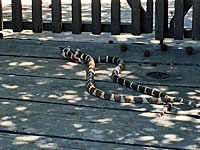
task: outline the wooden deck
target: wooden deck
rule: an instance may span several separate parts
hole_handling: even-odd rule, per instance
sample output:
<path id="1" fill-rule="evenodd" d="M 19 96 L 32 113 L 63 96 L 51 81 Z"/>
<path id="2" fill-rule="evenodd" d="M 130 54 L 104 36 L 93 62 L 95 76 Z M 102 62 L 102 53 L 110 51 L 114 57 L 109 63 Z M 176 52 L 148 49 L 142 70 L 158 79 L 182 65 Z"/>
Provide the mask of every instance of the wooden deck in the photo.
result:
<path id="1" fill-rule="evenodd" d="M 97 98 L 88 94 L 86 90 L 86 72 L 87 66 L 83 64 L 78 64 L 62 59 L 60 55 L 59 46 L 70 46 L 73 48 L 80 48 L 84 53 L 92 55 L 94 57 L 105 55 L 114 55 L 119 57 L 126 61 L 126 70 L 122 72 L 122 76 L 140 84 L 154 87 L 171 95 L 183 97 L 200 103 L 200 82 L 199 78 L 200 74 L 200 53 L 198 45 L 195 48 L 195 54 L 190 56 L 185 54 L 184 48 L 179 45 L 172 47 L 166 52 L 162 52 L 158 45 L 148 44 L 128 44 L 129 48 L 127 52 L 120 51 L 120 44 L 110 44 L 102 43 L 43 41 L 30 40 L 0 39 L 0 141 L 1 149 L 75 149 L 81 150 L 106 149 L 114 149 L 118 150 L 127 149 L 180 149 L 200 149 L 200 110 L 181 104 L 176 104 L 171 111 L 159 119 L 155 118 L 164 105 L 132 104 L 121 104 L 103 100 Z M 111 64 L 97 64 L 96 86 L 109 92 L 143 95 L 114 83 L 110 78 L 111 71 L 114 66 Z M 154 79 L 147 76 L 148 72 L 166 72 L 170 77 L 166 79 Z M 147 58 L 142 55 L 145 49 L 150 49 L 151 56 Z M 153 68 L 150 64 L 153 61 L 158 62 L 158 66 Z M 175 65 L 169 65 L 172 61 Z"/>

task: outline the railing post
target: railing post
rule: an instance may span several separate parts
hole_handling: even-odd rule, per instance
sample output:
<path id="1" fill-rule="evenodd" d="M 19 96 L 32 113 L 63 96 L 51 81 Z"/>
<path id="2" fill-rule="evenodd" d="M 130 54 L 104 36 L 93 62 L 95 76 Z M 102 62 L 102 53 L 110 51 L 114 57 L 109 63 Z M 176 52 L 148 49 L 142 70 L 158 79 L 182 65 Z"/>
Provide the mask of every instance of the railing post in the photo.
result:
<path id="1" fill-rule="evenodd" d="M 95 34 L 101 34 L 101 0 L 92 0 L 92 33 Z"/>
<path id="2" fill-rule="evenodd" d="M 141 18 L 140 20 L 141 16 L 141 4 L 140 0 L 132 0 L 131 4 L 132 12 L 132 34 L 135 35 L 140 35 L 141 33 L 141 26 L 140 28 Z"/>
<path id="3" fill-rule="evenodd" d="M 147 0 L 147 16 L 144 18 L 146 18 L 144 22 L 145 22 L 144 27 L 144 31 L 148 33 L 152 33 L 153 29 L 153 0 Z"/>
<path id="4" fill-rule="evenodd" d="M 136 14 L 139 19 L 140 16 L 140 34 L 141 32 L 146 33 L 152 33 L 153 29 L 153 2 L 154 4 L 153 0 L 147 0 L 146 6 L 147 4 L 147 8 L 146 12 L 142 6 L 141 7 L 141 2 L 138 4 L 137 5 L 138 1 L 137 0 L 135 4 L 135 0 L 134 1 L 130 0 L 127 0 L 127 2 L 131 8 L 132 10 L 133 8 L 136 12 L 133 13 L 137 13 L 132 16 L 132 17 L 136 18 L 135 17 Z M 139 21 L 137 25 L 139 28 Z M 140 11 L 139 9 L 140 6 Z"/>
<path id="5" fill-rule="evenodd" d="M 174 28 L 174 39 L 181 40 L 183 39 L 184 33 L 184 0 L 175 0 L 175 13 Z"/>
<path id="6" fill-rule="evenodd" d="M 82 30 L 82 25 L 81 10 L 81 0 L 72 0 L 72 33 L 75 34 L 81 34 Z"/>
<path id="7" fill-rule="evenodd" d="M 168 27 L 168 0 L 156 0 L 155 7 L 155 39 L 158 40 L 163 40 L 166 34 Z"/>
<path id="8" fill-rule="evenodd" d="M 2 4 L 1 0 L 0 1 L 0 31 L 3 30 L 3 14 L 2 16 L 3 13 L 2 8 Z"/>
<path id="9" fill-rule="evenodd" d="M 200 40 L 200 0 L 193 0 L 193 15 L 192 30 L 192 39 L 195 40 Z"/>
<path id="10" fill-rule="evenodd" d="M 120 16 L 121 12 L 120 14 L 120 0 L 111 0 L 111 34 L 114 35 L 119 35 L 121 31 L 120 30 L 121 21 Z"/>
<path id="11" fill-rule="evenodd" d="M 22 30 L 22 7 L 21 0 L 12 0 L 12 16 L 13 30 L 15 32 L 21 32 Z"/>
<path id="12" fill-rule="evenodd" d="M 54 33 L 58 33 L 62 32 L 62 20 L 61 5 L 61 0 L 52 0 L 52 32 Z"/>
<path id="13" fill-rule="evenodd" d="M 32 16 L 33 28 L 33 32 L 40 33 L 43 31 L 42 15 L 42 9 L 41 0 L 32 0 Z"/>

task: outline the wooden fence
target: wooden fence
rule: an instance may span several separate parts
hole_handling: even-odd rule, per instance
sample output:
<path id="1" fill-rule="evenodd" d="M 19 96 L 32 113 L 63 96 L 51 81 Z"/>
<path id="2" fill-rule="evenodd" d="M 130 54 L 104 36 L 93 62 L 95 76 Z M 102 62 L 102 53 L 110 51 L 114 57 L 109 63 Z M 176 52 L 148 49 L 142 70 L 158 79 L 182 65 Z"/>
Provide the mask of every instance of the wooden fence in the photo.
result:
<path id="1" fill-rule="evenodd" d="M 139 35 L 143 33 L 153 33 L 153 11 L 154 0 L 147 0 L 146 7 L 146 11 L 142 6 L 140 0 L 127 0 L 132 12 L 131 15 L 132 23 L 123 24 L 121 23 L 120 12 L 120 0 L 111 0 L 111 24 L 101 22 L 101 0 L 90 0 L 92 1 L 91 5 L 92 21 L 91 23 L 83 23 L 81 15 L 81 0 L 72 0 L 72 22 L 62 22 L 61 5 L 61 0 L 52 0 L 52 22 L 48 23 L 43 23 L 42 14 L 42 7 L 41 0 L 32 0 L 32 22 L 23 21 L 22 14 L 22 5 L 21 0 L 12 0 L 12 21 L 3 21 L 3 17 L 2 4 L 1 0 L 0 1 L 0 30 L 5 29 L 13 29 L 14 32 L 20 32 L 25 29 L 32 30 L 37 33 L 41 33 L 43 31 L 51 31 L 55 33 L 59 33 L 63 31 L 72 31 L 73 34 L 80 34 L 83 32 L 91 32 L 94 34 L 100 34 L 103 32 L 111 32 L 111 34 L 116 35 L 123 33 L 131 33 L 134 35 Z M 174 17 L 168 23 L 168 0 L 155 0 L 155 38 L 158 40 L 162 40 L 166 37 L 171 37 L 180 40 L 184 38 L 191 38 L 194 40 L 200 40 L 200 0 L 175 0 L 174 4 L 175 8 Z M 188 30 L 184 29 L 184 17 L 188 11 L 193 5 L 192 29 Z"/>
<path id="2" fill-rule="evenodd" d="M 191 38 L 194 40 L 200 40 L 200 0 L 174 0 L 174 9 L 175 9 L 173 18 L 168 23 L 168 0 L 156 0 L 155 9 L 155 38 L 159 40 L 161 40 L 165 38 L 166 37 L 170 37 L 176 39 L 181 40 L 185 37 L 186 38 Z M 191 19 L 192 27 L 192 29 L 185 29 L 184 26 L 184 18 L 190 8 L 192 8 L 193 6 L 193 15 Z M 170 24 L 170 27 L 168 27 L 168 24 Z"/>

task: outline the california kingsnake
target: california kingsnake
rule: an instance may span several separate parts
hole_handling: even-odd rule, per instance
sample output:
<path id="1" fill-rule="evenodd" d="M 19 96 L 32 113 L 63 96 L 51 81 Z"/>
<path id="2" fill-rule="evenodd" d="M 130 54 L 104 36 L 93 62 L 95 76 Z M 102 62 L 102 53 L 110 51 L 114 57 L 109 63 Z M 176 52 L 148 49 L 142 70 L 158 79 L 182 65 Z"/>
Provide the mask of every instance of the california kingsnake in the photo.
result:
<path id="1" fill-rule="evenodd" d="M 171 107 L 174 102 L 178 102 L 193 106 L 193 107 L 200 108 L 200 104 L 197 104 L 192 101 L 186 100 L 182 98 L 174 97 L 169 96 L 162 92 L 157 91 L 157 90 L 146 87 L 127 80 L 120 77 L 119 76 L 120 72 L 124 70 L 125 66 L 125 65 L 122 59 L 115 57 L 108 56 L 102 57 L 93 58 L 89 55 L 83 54 L 80 50 L 76 49 L 77 50 L 73 50 L 70 48 L 61 48 L 63 58 L 68 58 L 75 62 L 82 63 L 83 63 L 84 60 L 88 65 L 87 80 L 87 90 L 90 94 L 102 99 L 108 100 L 116 102 L 129 103 L 139 103 L 160 104 L 168 104 L 168 106 L 164 108 L 160 114 L 161 117 L 170 107 Z M 112 78 L 115 82 L 132 89 L 136 90 L 145 94 L 153 96 L 154 97 L 149 98 L 145 98 L 140 96 L 136 96 L 128 95 L 128 96 L 117 94 L 111 94 L 104 91 L 95 87 L 94 79 L 95 73 L 95 63 L 112 63 L 116 65 L 112 72 Z"/>

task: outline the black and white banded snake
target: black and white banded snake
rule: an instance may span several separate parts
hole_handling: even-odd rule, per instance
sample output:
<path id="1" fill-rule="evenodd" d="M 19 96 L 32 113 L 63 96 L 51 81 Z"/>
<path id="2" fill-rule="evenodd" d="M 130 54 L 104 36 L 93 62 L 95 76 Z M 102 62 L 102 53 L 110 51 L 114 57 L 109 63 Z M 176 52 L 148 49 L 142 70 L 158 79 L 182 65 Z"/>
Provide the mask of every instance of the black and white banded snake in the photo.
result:
<path id="1" fill-rule="evenodd" d="M 148 87 L 131 82 L 118 76 L 124 70 L 125 66 L 125 65 L 122 59 L 115 57 L 107 56 L 94 58 L 89 55 L 83 54 L 80 50 L 76 49 L 74 50 L 68 47 L 66 48 L 61 48 L 61 55 L 66 59 L 70 59 L 74 62 L 79 63 L 83 63 L 83 62 L 87 63 L 88 67 L 87 76 L 87 91 L 92 95 L 105 100 L 108 100 L 116 102 L 125 103 L 139 103 L 160 104 L 167 104 L 160 113 L 159 117 L 163 115 L 170 109 L 174 102 L 185 103 L 183 104 L 189 105 L 193 107 L 200 108 L 200 104 L 195 103 L 195 102 L 178 97 L 173 97 L 168 95 L 164 93 Z M 111 77 L 115 82 L 132 89 L 148 95 L 152 96 L 154 97 L 146 98 L 139 96 L 127 95 L 113 94 L 108 93 L 102 90 L 95 87 L 95 63 L 111 63 L 116 65 L 117 66 L 113 69 Z"/>

